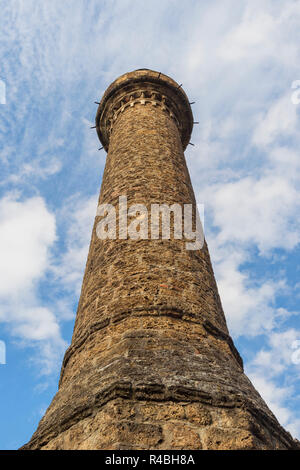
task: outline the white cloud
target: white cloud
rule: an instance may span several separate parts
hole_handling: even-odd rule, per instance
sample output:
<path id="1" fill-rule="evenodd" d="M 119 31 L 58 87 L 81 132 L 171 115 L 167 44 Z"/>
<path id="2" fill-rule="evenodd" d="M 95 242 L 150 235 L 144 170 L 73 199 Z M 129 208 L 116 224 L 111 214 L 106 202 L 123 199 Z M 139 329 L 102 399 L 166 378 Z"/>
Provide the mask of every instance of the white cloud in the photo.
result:
<path id="1" fill-rule="evenodd" d="M 84 270 L 87 258 L 93 223 L 96 215 L 97 203 L 97 194 L 88 198 L 80 198 L 77 196 L 72 197 L 66 204 L 61 212 L 60 216 L 64 221 L 66 232 L 66 248 L 57 264 L 52 267 L 53 272 L 57 279 L 63 284 L 65 289 L 79 296 L 81 287 Z"/>
<path id="2" fill-rule="evenodd" d="M 41 165 L 40 159 L 33 160 L 29 163 L 24 163 L 17 173 L 11 174 L 8 178 L 1 182 L 1 185 L 11 183 L 15 184 L 20 183 L 24 184 L 25 180 L 30 180 L 31 185 L 34 178 L 43 180 L 59 172 L 62 166 L 60 161 L 56 158 L 52 158 L 45 164 Z"/>
<path id="3" fill-rule="evenodd" d="M 258 249 L 259 257 L 268 256 L 264 259 L 272 259 L 274 250 L 279 248 L 287 252 L 293 250 L 299 242 L 299 225 L 296 214 L 300 211 L 298 190 L 291 184 L 292 180 L 289 176 L 291 172 L 295 175 L 296 158 L 291 160 L 291 169 L 287 170 L 287 160 L 285 165 L 281 153 L 275 149 L 274 158 L 271 165 L 259 179 L 252 177 L 241 178 L 236 181 L 212 185 L 203 192 L 208 200 L 204 210 L 212 216 L 213 224 L 218 230 L 208 235 L 208 241 L 213 260 L 221 298 L 230 329 L 233 335 L 255 335 L 270 332 L 282 320 L 292 314 L 276 305 L 276 301 L 279 295 L 287 292 L 289 288 L 283 274 L 278 278 L 279 272 L 273 279 L 261 273 L 259 280 L 252 275 L 251 271 L 243 269 L 243 265 L 253 258 L 254 249 Z M 281 169 L 281 165 L 285 166 L 285 172 Z"/>
<path id="4" fill-rule="evenodd" d="M 294 351 L 293 346 L 293 342 L 300 339 L 300 330 L 290 328 L 284 331 L 271 333 L 268 338 L 268 347 L 260 350 L 250 362 L 247 366 L 247 374 L 257 389 L 283 426 L 287 428 L 294 436 L 300 436 L 300 414 L 296 407 L 299 402 L 296 391 L 297 382 L 299 386 L 299 378 L 300 366 L 293 363 L 292 356 Z M 294 408 L 289 404 L 294 401 Z"/>
<path id="5" fill-rule="evenodd" d="M 258 123 L 253 135 L 253 143 L 259 146 L 265 147 L 272 143 L 277 139 L 283 136 L 286 137 L 294 135 L 297 131 L 297 128 L 299 124 L 299 119 L 297 113 L 297 106 L 291 103 L 291 94 L 290 91 L 272 103 L 270 107 L 264 115 L 262 114 L 259 118 Z"/>
<path id="6" fill-rule="evenodd" d="M 251 362 L 251 367 L 255 368 L 256 372 L 265 377 L 273 378 L 282 373 L 290 366 L 295 372 L 295 376 L 297 379 L 297 372 L 300 372 L 300 366 L 293 363 L 293 356 L 294 350 L 293 345 L 295 341 L 300 340 L 300 331 L 293 328 L 290 328 L 281 332 L 272 332 L 268 338 L 268 349 L 262 349 L 257 353 L 255 357 Z"/>
<path id="7" fill-rule="evenodd" d="M 22 201 L 17 200 L 9 195 L 0 200 L 0 295 L 5 297 L 15 295 L 21 291 L 31 288 L 34 281 L 43 276 L 48 266 L 49 258 L 49 249 L 55 240 L 55 217 L 47 210 L 44 200 L 40 197 L 35 197 Z"/>
<path id="8" fill-rule="evenodd" d="M 244 59 L 250 64 L 260 65 L 264 60 L 267 64 L 270 59 L 273 61 L 280 62 L 287 66 L 293 65 L 297 59 L 298 53 L 298 46 L 290 40 L 297 32 L 297 24 L 299 23 L 300 13 L 299 2 L 277 2 L 266 0 L 261 1 L 253 0 L 245 5 L 240 23 L 234 25 L 232 29 L 224 36 L 223 41 L 218 52 L 221 58 L 228 61 L 240 63 Z"/>
<path id="9" fill-rule="evenodd" d="M 60 328 L 55 314 L 48 308 L 40 304 L 37 289 L 38 282 L 43 278 L 50 266 L 50 249 L 56 239 L 56 227 L 54 215 L 49 212 L 42 197 L 34 197 L 21 201 L 15 195 L 10 194 L 0 200 L 0 321 L 7 325 L 12 336 L 19 339 L 26 346 L 34 346 L 38 348 L 39 354 L 35 357 L 42 366 L 45 372 L 51 371 L 56 365 L 57 358 L 65 344 L 60 335 Z"/>
<path id="10" fill-rule="evenodd" d="M 300 417 L 298 418 L 292 408 L 288 404 L 292 397 L 295 391 L 292 387 L 279 386 L 270 380 L 261 375 L 256 375 L 247 371 L 248 376 L 267 404 L 278 420 L 293 436 L 300 436 Z"/>
<path id="11" fill-rule="evenodd" d="M 258 161 L 255 172 L 239 167 L 234 172 L 220 166 L 222 158 L 215 158 L 221 151 L 222 139 L 227 145 L 224 150 L 227 159 L 232 159 L 228 151 L 231 147 L 230 135 L 239 131 L 230 118 L 224 120 L 221 129 L 221 139 L 216 141 L 214 136 L 219 134 L 219 128 L 207 127 L 208 132 L 202 132 L 207 150 L 208 165 L 203 164 L 202 172 L 209 177 L 207 181 L 198 173 L 203 185 L 198 195 L 198 201 L 205 202 L 205 211 L 216 230 L 207 234 L 221 297 L 232 335 L 253 335 L 270 332 L 293 313 L 276 305 L 279 295 L 289 290 L 284 274 L 278 279 L 278 272 L 274 279 L 263 274 L 258 281 L 252 273 L 243 269 L 243 265 L 253 257 L 253 253 L 257 250 L 259 256 L 269 260 L 275 259 L 274 251 L 280 249 L 288 253 L 298 246 L 300 237 L 299 210 L 299 174 L 300 166 L 297 146 L 280 146 L 278 138 L 294 137 L 296 142 L 300 143 L 297 133 L 297 113 L 286 94 L 281 98 L 277 99 L 263 118 L 257 119 L 261 112 L 257 110 L 255 119 L 250 118 L 250 122 L 257 122 L 253 129 L 253 137 L 250 142 L 245 140 L 245 159 L 251 159 L 254 151 L 251 145 L 254 140 L 265 153 Z M 197 160 L 192 162 L 193 168 L 200 166 Z M 206 156 L 200 152 L 201 158 Z M 207 173 L 208 167 L 212 172 Z"/>
<path id="12" fill-rule="evenodd" d="M 218 243 L 237 243 L 243 245 L 256 245 L 262 253 L 275 248 L 293 249 L 299 243 L 299 231 L 297 226 L 293 229 L 292 223 L 299 208 L 299 193 L 286 179 L 271 174 L 257 179 L 252 177 L 242 178 L 237 181 L 213 186 L 207 191 L 209 204 L 214 209 L 214 223 L 220 230 L 218 237 Z"/>
<path id="13" fill-rule="evenodd" d="M 273 34 L 276 24 L 275 20 L 269 13 L 262 11 L 257 11 L 254 15 L 251 7 L 246 9 L 242 21 L 225 36 L 223 43 L 219 51 L 221 57 L 228 60 L 234 61 L 238 61 L 246 57 L 249 61 L 249 55 L 253 54 L 257 54 L 257 48 L 262 46 L 263 48 L 266 47 L 266 43 Z"/>

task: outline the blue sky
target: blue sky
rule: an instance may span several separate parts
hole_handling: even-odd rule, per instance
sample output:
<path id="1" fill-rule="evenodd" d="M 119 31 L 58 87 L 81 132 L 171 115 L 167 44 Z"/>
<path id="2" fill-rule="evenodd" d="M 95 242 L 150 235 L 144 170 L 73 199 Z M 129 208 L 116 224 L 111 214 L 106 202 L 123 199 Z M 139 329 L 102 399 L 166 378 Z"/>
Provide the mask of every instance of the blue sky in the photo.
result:
<path id="1" fill-rule="evenodd" d="M 297 88 L 292 89 L 292 83 L 300 79 L 300 1 L 242 0 L 202 1 L 152 0 L 148 3 L 135 0 L 87 0 L 52 1 L 12 0 L 1 4 L 0 55 L 0 78 L 6 89 L 6 104 L 0 104 L 0 339 L 6 343 L 6 364 L 0 364 L 0 449 L 17 448 L 28 441 L 56 391 L 63 353 L 70 342 L 105 159 L 92 127 L 98 101 L 109 84 L 122 73 L 144 67 L 163 72 L 182 84 L 192 102 L 195 120 L 201 123 L 194 128 L 192 139 L 195 146 L 187 148 L 186 157 L 198 203 L 205 204 L 205 231 L 223 305 L 231 334 L 245 362 L 246 372 L 281 423 L 296 437 L 300 438 L 300 365 L 295 354 L 300 336 L 299 311 L 300 286 L 299 277 L 299 182 L 300 106 Z"/>

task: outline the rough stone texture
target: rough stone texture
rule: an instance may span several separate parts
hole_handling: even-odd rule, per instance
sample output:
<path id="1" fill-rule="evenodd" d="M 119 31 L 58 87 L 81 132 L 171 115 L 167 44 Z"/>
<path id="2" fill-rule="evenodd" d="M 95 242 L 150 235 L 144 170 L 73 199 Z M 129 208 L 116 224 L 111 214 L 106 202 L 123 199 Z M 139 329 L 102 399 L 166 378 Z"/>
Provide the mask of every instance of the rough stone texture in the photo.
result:
<path id="1" fill-rule="evenodd" d="M 186 251 L 185 239 L 157 240 L 100 240 L 95 233 L 100 218 L 96 216 L 71 345 L 65 353 L 58 391 L 32 438 L 23 449 L 284 449 L 299 448 L 299 444 L 283 429 L 244 373 L 242 361 L 229 335 L 214 276 L 206 243 L 200 251 Z M 139 70 L 120 77 L 108 88 L 99 106 L 96 118 L 97 131 L 103 145 L 108 151 L 99 202 L 117 205 L 119 196 L 127 195 L 129 207 L 132 203 L 144 203 L 149 210 L 151 203 L 196 203 L 183 151 L 189 141 L 193 119 L 188 99 L 180 87 L 170 78 L 149 70 Z"/>

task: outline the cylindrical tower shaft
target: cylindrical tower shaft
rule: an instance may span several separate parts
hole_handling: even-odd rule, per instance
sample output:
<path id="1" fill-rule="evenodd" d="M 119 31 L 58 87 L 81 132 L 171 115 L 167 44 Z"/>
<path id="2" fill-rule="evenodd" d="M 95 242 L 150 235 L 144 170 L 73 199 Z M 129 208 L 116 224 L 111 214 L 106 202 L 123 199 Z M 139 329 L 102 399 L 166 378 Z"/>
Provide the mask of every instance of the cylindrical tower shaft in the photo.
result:
<path id="1" fill-rule="evenodd" d="M 296 445 L 290 435 L 284 431 L 243 372 L 242 361 L 229 335 L 217 289 L 206 243 L 199 249 L 187 249 L 187 237 L 174 235 L 175 215 L 171 210 L 170 239 L 155 238 L 151 226 L 153 206 L 164 204 L 168 210 L 175 204 L 184 211 L 184 205 L 192 205 L 194 212 L 193 224 L 195 229 L 195 199 L 183 152 L 189 141 L 193 124 L 193 118 L 189 102 L 181 87 L 170 78 L 160 73 L 144 69 L 121 76 L 107 89 L 99 106 L 96 118 L 97 131 L 103 146 L 108 152 L 98 206 L 108 203 L 107 210 L 96 216 L 71 345 L 65 354 L 58 391 L 34 435 L 25 448 L 66 449 L 242 449 L 291 448 Z M 116 238 L 99 238 L 99 223 L 110 209 L 115 212 Z M 129 236 L 135 231 L 127 226 L 133 222 L 137 234 L 136 240 Z M 125 215 L 128 219 L 125 233 L 122 228 Z M 120 210 L 120 202 L 126 201 L 127 208 Z M 143 204 L 131 212 L 134 204 Z"/>

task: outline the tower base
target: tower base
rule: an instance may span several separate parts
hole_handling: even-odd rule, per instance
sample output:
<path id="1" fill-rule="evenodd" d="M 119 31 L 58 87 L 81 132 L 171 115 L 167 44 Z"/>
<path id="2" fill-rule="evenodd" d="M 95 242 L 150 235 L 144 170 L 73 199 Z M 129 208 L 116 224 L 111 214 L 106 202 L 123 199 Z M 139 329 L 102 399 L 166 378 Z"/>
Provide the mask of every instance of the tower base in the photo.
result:
<path id="1" fill-rule="evenodd" d="M 140 450 L 251 450 L 280 450 L 298 448 L 297 443 L 284 431 L 271 429 L 266 423 L 262 423 L 247 410 L 239 408 L 222 408 L 196 402 L 179 401 L 151 402 L 143 400 L 116 398 L 106 404 L 92 415 L 81 420 L 40 448 L 46 450 Z"/>

